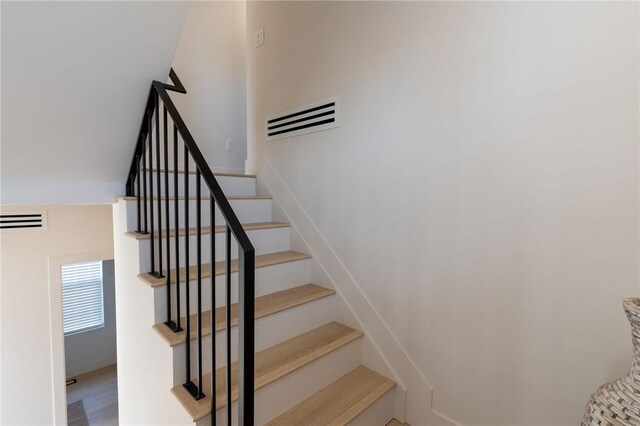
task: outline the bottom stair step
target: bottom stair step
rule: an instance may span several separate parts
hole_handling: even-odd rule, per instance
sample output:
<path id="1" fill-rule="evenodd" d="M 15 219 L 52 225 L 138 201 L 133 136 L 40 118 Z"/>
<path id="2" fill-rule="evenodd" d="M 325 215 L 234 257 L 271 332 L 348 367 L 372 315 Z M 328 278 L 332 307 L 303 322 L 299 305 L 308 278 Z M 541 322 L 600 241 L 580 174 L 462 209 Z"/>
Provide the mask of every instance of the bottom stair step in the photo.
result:
<path id="1" fill-rule="evenodd" d="M 331 322 L 322 326 L 256 353 L 255 358 L 255 390 L 259 389 L 334 351 L 363 336 L 362 332 L 336 322 Z M 203 377 L 203 391 L 206 396 L 196 401 L 182 385 L 173 386 L 172 392 L 195 422 L 210 414 L 211 404 L 211 375 L 206 373 Z M 226 406 L 225 383 L 225 367 L 216 369 L 216 410 Z M 232 377 L 232 402 L 238 399 L 238 363 L 234 362 L 231 369 Z"/>
<path id="2" fill-rule="evenodd" d="M 316 425 L 346 425 L 372 405 L 388 392 L 395 387 L 395 383 L 391 380 L 364 366 L 359 366 L 333 383 L 296 405 L 278 417 L 267 423 L 268 426 L 301 425 L 309 426 Z"/>

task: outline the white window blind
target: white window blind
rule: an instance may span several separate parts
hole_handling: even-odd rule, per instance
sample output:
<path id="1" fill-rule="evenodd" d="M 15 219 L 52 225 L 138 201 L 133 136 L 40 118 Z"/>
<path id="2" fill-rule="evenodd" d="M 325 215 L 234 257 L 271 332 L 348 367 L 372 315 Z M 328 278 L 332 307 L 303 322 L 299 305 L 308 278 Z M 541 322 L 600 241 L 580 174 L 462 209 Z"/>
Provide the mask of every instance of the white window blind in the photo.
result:
<path id="1" fill-rule="evenodd" d="M 63 306 L 63 322 L 64 334 L 68 335 L 103 327 L 104 322 L 103 286 L 102 261 L 63 265 L 61 269 L 62 292 Z"/>

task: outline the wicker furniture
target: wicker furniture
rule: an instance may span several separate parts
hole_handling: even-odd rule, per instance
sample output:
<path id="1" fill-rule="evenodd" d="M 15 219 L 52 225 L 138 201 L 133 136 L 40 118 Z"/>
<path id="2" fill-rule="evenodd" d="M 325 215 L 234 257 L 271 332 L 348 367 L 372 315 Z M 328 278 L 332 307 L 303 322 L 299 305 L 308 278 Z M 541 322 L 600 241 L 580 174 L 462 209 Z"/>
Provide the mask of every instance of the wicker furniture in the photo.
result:
<path id="1" fill-rule="evenodd" d="M 597 389 L 592 395 L 587 405 L 581 426 L 612 425 L 629 425 L 640 426 L 640 298 L 629 298 L 623 300 L 623 306 L 632 327 L 632 339 L 634 347 L 634 360 L 627 376 L 604 385 Z"/>

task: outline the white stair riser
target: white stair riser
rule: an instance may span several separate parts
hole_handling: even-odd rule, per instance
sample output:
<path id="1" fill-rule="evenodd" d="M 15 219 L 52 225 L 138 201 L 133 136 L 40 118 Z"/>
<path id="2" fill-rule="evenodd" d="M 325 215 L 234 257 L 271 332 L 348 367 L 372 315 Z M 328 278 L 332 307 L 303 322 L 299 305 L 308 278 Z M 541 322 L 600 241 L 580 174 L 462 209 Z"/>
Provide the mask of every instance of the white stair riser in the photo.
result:
<path id="1" fill-rule="evenodd" d="M 247 231 L 250 240 L 255 249 L 257 255 L 289 250 L 290 244 L 290 229 L 286 227 Z M 220 261 L 226 259 L 226 238 L 224 233 L 215 233 L 215 239 L 216 261 Z M 211 234 L 202 234 L 201 243 L 202 252 L 201 256 L 203 263 L 210 263 L 211 241 Z M 197 235 L 190 235 L 189 240 L 189 259 L 191 265 L 195 265 L 197 258 Z M 150 239 L 145 240 L 140 240 L 141 249 L 144 254 L 147 262 L 147 270 L 150 270 Z M 185 236 L 179 237 L 179 251 L 180 267 L 185 266 Z M 175 250 L 175 239 L 173 236 L 170 240 L 171 262 L 170 267 L 174 269 L 176 265 Z M 238 257 L 238 247 L 235 239 L 232 235 L 231 242 L 231 258 L 234 259 Z M 166 269 L 167 265 L 166 247 L 167 241 L 164 237 L 161 245 L 162 249 L 163 269 Z M 156 265 L 158 269 L 159 249 L 157 233 L 154 239 L 154 245 Z"/>
<path id="2" fill-rule="evenodd" d="M 256 283 L 255 288 L 256 296 L 260 296 L 283 290 L 308 283 L 310 278 L 310 259 L 285 263 L 256 269 Z M 166 286 L 154 288 L 155 312 L 155 323 L 166 321 Z M 225 275 L 218 275 L 216 279 L 216 307 L 224 306 L 225 300 Z M 210 278 L 204 278 L 202 282 L 202 310 L 208 310 L 210 306 Z M 192 314 L 196 312 L 197 294 L 197 281 L 190 281 L 190 308 Z M 238 301 L 237 286 L 238 273 L 231 273 L 231 299 L 233 304 Z M 180 285 L 181 293 L 181 316 L 185 316 L 186 285 L 183 281 Z M 176 299 L 175 285 L 171 285 L 172 317 L 175 318 Z"/>
<path id="3" fill-rule="evenodd" d="M 394 416 L 394 396 L 397 388 L 394 388 L 388 392 L 381 398 L 368 408 L 348 424 L 351 426 L 386 425 Z"/>
<path id="4" fill-rule="evenodd" d="M 336 309 L 335 296 L 330 296 L 258 319 L 255 323 L 255 352 L 260 351 L 313 329 L 321 326 L 333 320 L 333 314 Z M 173 348 L 174 372 L 175 385 L 181 383 L 185 378 L 185 359 L 186 353 L 185 344 Z M 218 331 L 216 335 L 216 368 L 226 365 L 226 331 Z M 203 362 L 203 370 L 205 374 L 211 371 L 211 336 L 204 336 L 202 340 Z M 238 327 L 232 327 L 232 340 L 231 350 L 232 363 L 238 360 Z M 197 340 L 191 340 L 191 362 L 194 374 L 197 372 Z"/>
<path id="5" fill-rule="evenodd" d="M 358 339 L 331 353 L 260 389 L 255 392 L 255 424 L 261 425 L 266 423 L 293 406 L 349 372 L 360 364 L 360 345 Z M 217 419 L 217 425 L 226 425 L 226 409 L 220 409 L 216 411 Z M 232 404 L 233 418 L 232 425 L 237 425 L 237 402 Z M 199 426 L 209 425 L 209 416 L 195 423 Z"/>
<path id="6" fill-rule="evenodd" d="M 216 176 L 216 179 L 222 190 L 226 196 L 252 196 L 256 195 L 256 179 L 249 177 L 221 176 Z M 196 195 L 196 174 L 189 174 L 189 194 Z M 178 195 L 184 195 L 184 189 L 185 175 L 178 172 Z M 168 173 L 169 183 L 169 195 L 174 197 L 175 193 L 174 188 L 175 182 L 173 173 Z M 162 195 L 165 196 L 165 176 L 162 172 L 160 185 Z M 209 190 L 202 178 L 201 181 L 201 194 L 208 194 Z M 154 172 L 154 177 L 153 184 L 154 194 L 157 194 L 157 176 Z M 150 193 L 150 187 L 148 186 L 147 192 Z M 149 175 L 146 180 L 149 182 Z"/>
<path id="7" fill-rule="evenodd" d="M 268 222 L 272 220 L 272 199 L 246 199 L 244 200 L 230 200 L 230 204 L 236 215 L 241 223 Z M 130 206 L 128 205 L 127 231 L 132 232 L 137 230 L 136 200 L 129 200 Z M 210 223 L 210 201 L 204 198 L 201 204 L 201 224 L 208 227 Z M 196 211 L 196 200 L 189 200 L 189 227 L 195 227 L 197 214 Z M 179 227 L 185 227 L 184 214 L 185 200 L 178 200 Z M 175 227 L 175 218 L 174 201 L 170 199 L 169 218 L 169 224 L 173 230 Z M 226 223 L 223 218 L 217 205 L 215 215 L 216 225 L 222 225 Z M 154 203 L 154 229 L 159 228 L 158 223 L 157 200 Z M 162 228 L 166 228 L 166 211 L 164 201 L 162 199 Z M 151 214 L 149 206 L 147 212 L 150 218 Z M 141 219 L 144 223 L 144 214 L 141 214 Z M 150 223 L 146 225 L 150 230 Z"/>

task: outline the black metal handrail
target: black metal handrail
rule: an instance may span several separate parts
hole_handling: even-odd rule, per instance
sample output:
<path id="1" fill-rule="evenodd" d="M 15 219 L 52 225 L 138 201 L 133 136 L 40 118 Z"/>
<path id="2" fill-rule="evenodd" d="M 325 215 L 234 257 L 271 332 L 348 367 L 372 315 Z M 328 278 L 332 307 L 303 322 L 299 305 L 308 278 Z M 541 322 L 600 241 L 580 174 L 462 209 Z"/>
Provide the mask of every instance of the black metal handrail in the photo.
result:
<path id="1" fill-rule="evenodd" d="M 215 287 L 216 266 L 215 255 L 215 205 L 217 205 L 225 224 L 225 271 L 226 375 L 227 424 L 232 424 L 231 347 L 231 235 L 236 239 L 238 250 L 238 424 L 251 426 L 254 420 L 254 345 L 255 251 L 246 233 L 168 93 L 170 91 L 186 94 L 186 90 L 172 68 L 169 75 L 172 85 L 156 81 L 152 82 L 126 184 L 126 196 L 136 196 L 137 208 L 137 232 L 150 235 L 150 276 L 166 279 L 167 312 L 165 325 L 175 332 L 183 331 L 181 325 L 179 216 L 178 172 L 179 136 L 183 143 L 184 205 L 185 309 L 186 378 L 184 386 L 195 399 L 203 399 L 202 348 L 202 282 L 203 275 L 202 242 L 202 204 L 201 179 L 206 184 L 209 194 L 211 253 L 211 392 L 211 425 L 216 423 L 216 390 Z M 192 277 L 189 248 L 190 235 L 189 222 L 189 159 L 195 164 L 196 184 L 196 276 Z M 196 320 L 197 344 L 197 380 L 192 382 L 191 354 L 190 283 L 193 279 L 196 284 L 197 295 Z M 168 120 L 168 116 L 173 123 L 173 195 L 174 221 L 172 230 L 170 215 Z M 171 272 L 171 239 L 172 231 L 175 239 L 175 268 Z M 172 315 L 171 279 L 175 278 L 175 322 Z M 155 170 L 154 165 L 153 120 L 155 116 Z M 160 127 L 161 103 L 164 126 L 161 139 Z M 163 250 L 166 254 L 166 270 L 163 269 Z M 162 176 L 164 172 L 164 195 L 162 195 Z M 154 200 L 154 173 L 157 193 Z M 164 223 L 162 207 L 164 197 Z M 157 231 L 153 218 L 157 218 Z M 166 245 L 161 244 L 164 235 Z"/>

